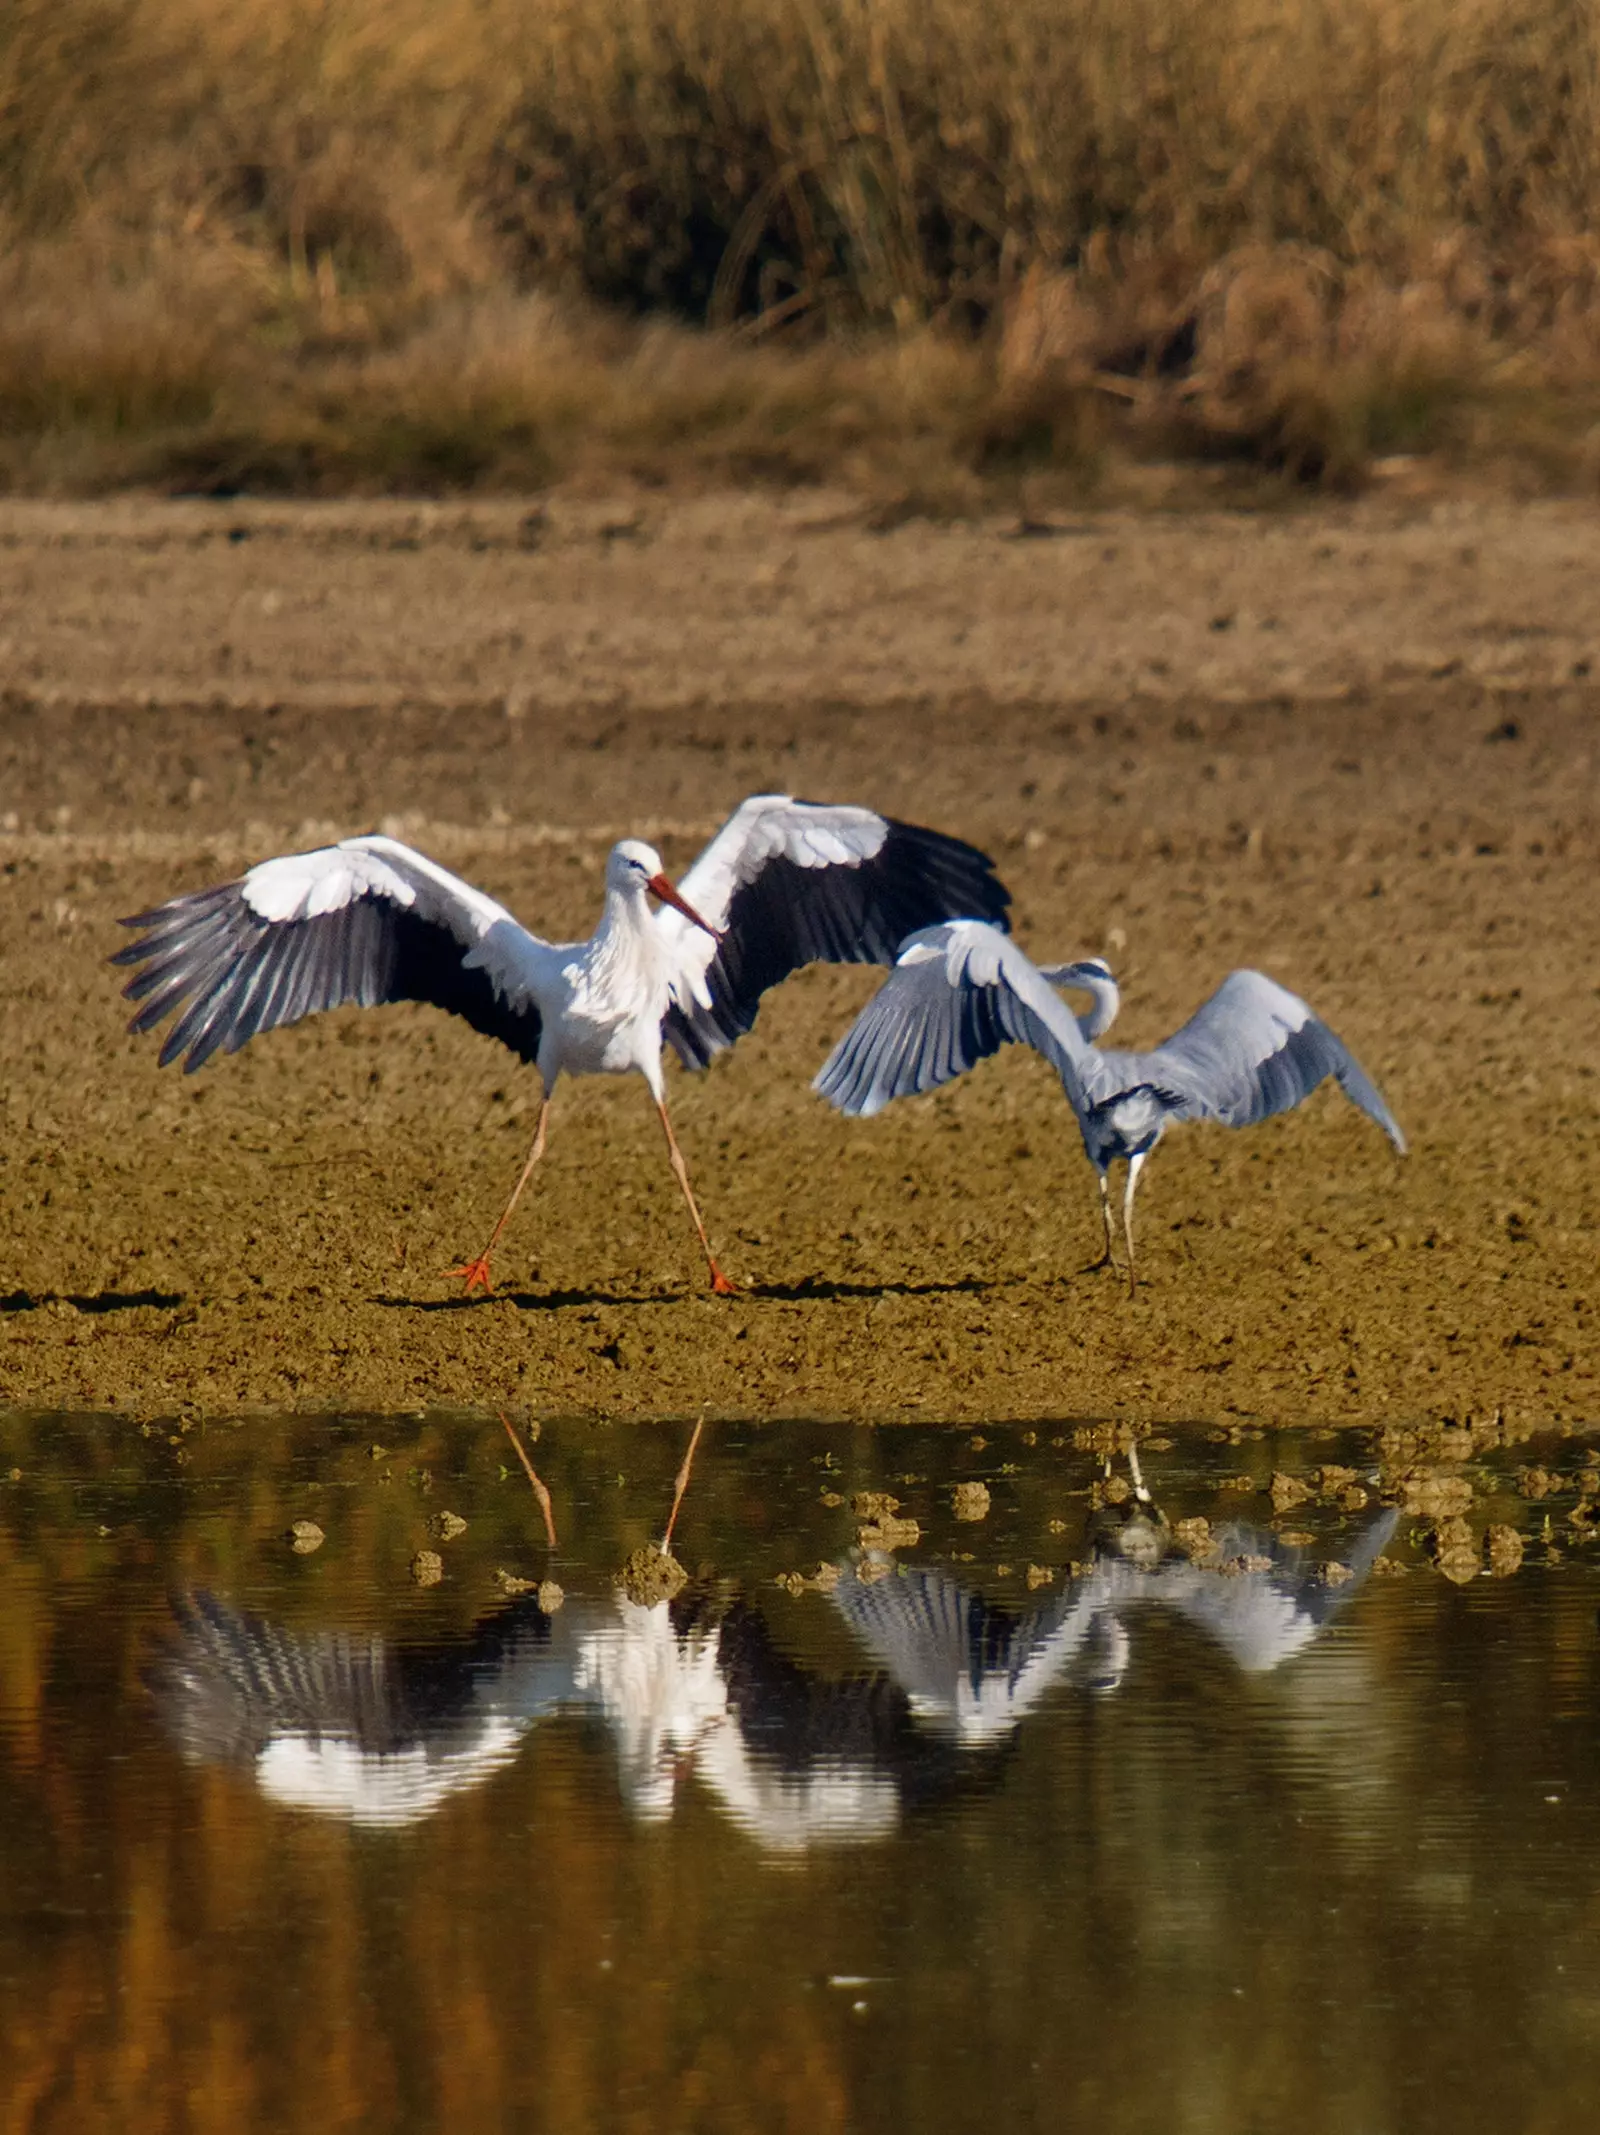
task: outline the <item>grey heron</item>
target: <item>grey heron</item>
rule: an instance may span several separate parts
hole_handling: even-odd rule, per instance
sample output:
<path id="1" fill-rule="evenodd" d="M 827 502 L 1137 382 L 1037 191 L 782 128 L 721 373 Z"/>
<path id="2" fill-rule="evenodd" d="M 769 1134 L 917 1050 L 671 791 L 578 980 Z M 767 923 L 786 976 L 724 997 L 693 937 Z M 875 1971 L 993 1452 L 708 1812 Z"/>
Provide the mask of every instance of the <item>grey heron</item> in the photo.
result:
<path id="1" fill-rule="evenodd" d="M 1133 1204 L 1141 1169 L 1169 1126 L 1178 1121 L 1209 1118 L 1237 1128 L 1295 1107 L 1331 1075 L 1353 1103 L 1379 1125 L 1402 1155 L 1406 1142 L 1381 1095 L 1342 1042 L 1305 1002 L 1259 971 L 1234 970 L 1173 1037 L 1146 1053 L 1099 1048 L 1094 1042 L 1116 1015 L 1119 993 L 1109 968 L 1099 960 L 1039 967 L 1007 936 L 979 920 L 964 919 L 923 929 L 904 943 L 894 969 L 825 1062 L 813 1085 L 837 1110 L 868 1117 L 896 1098 L 940 1087 L 1010 1041 L 1031 1045 L 1055 1067 L 1078 1122 L 1086 1155 L 1099 1176 L 1106 1262 L 1115 1263 L 1107 1172 L 1118 1158 L 1128 1165 L 1122 1208 L 1130 1290 L 1135 1286 Z M 1087 990 L 1094 1007 L 1080 1019 L 1061 1001 L 1057 985 Z"/>
<path id="2" fill-rule="evenodd" d="M 124 992 L 139 1004 L 129 1028 L 141 1033 L 175 1015 L 158 1058 L 196 1070 L 217 1050 L 233 1052 L 257 1034 L 343 1004 L 426 1001 L 458 1016 L 538 1068 L 543 1095 L 531 1153 L 482 1253 L 449 1272 L 487 1291 L 492 1253 L 545 1147 L 548 1115 L 558 1076 L 636 1071 L 645 1079 L 665 1134 L 670 1162 L 719 1295 L 734 1289 L 716 1262 L 668 1114 L 661 1066 L 664 1042 L 691 1068 L 702 1067 L 752 1026 L 764 991 L 811 961 L 889 963 L 910 931 L 970 911 L 1002 925 L 1009 897 L 986 856 L 964 841 L 853 806 L 806 803 L 781 794 L 747 798 L 674 888 L 652 846 L 627 838 L 610 851 L 601 921 L 587 942 L 551 943 L 530 932 L 492 898 L 393 838 L 371 834 L 257 864 L 237 880 L 182 896 L 123 922 L 141 934 L 112 961 L 139 967 Z"/>

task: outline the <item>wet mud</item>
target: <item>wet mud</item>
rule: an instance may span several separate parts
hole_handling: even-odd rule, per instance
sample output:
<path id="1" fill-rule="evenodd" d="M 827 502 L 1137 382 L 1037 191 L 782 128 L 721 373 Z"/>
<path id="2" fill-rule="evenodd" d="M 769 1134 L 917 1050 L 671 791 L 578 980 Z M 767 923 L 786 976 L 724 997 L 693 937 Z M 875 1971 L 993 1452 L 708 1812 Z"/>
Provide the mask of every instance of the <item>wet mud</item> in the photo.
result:
<path id="1" fill-rule="evenodd" d="M 831 501 L 643 498 L 477 507 L 148 504 L 0 508 L 0 993 L 6 1131 L 0 1139 L 0 1403 L 155 1411 L 451 1405 L 547 1412 L 1399 1420 L 1502 1416 L 1519 1425 L 1593 1416 L 1600 1033 L 1595 801 L 1597 516 L 1573 505 L 1347 506 L 1267 519 L 1083 517 L 1022 540 L 1007 522 L 875 532 Z M 185 1078 L 124 1032 L 115 919 L 279 850 L 382 824 L 468 874 L 544 933 L 587 933 L 612 839 L 649 835 L 678 870 L 739 797 L 765 787 L 858 800 L 964 833 L 997 854 L 1024 944 L 1042 955 L 1105 954 L 1125 983 L 1121 1043 L 1153 1043 L 1239 963 L 1262 967 L 1310 999 L 1379 1080 L 1412 1142 L 1404 1162 L 1334 1091 L 1259 1129 L 1174 1132 L 1141 1184 L 1141 1292 L 1084 1269 L 1100 1246 L 1094 1183 L 1050 1071 L 1016 1049 L 946 1091 L 864 1123 L 839 1120 L 806 1087 L 873 975 L 817 970 L 770 996 L 754 1033 L 704 1077 L 670 1076 L 675 1123 L 736 1299 L 711 1298 L 642 1085 L 562 1085 L 543 1172 L 508 1233 L 495 1297 L 467 1302 L 442 1271 L 480 1245 L 533 1135 L 536 1079 L 488 1041 L 421 1008 L 320 1017 Z"/>

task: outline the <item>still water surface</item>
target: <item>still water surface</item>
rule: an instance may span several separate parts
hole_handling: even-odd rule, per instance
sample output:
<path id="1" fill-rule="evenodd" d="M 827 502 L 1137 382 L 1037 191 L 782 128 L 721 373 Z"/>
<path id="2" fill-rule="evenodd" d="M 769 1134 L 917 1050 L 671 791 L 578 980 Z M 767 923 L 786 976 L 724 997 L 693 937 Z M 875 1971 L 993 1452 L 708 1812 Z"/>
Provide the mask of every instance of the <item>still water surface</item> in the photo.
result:
<path id="1" fill-rule="evenodd" d="M 628 1600 L 618 1568 L 663 1531 L 685 1429 L 548 1424 L 532 1452 L 553 1500 L 555 1549 L 498 1423 L 445 1418 L 133 1430 L 125 1421 L 0 1416 L 0 2135 L 13 2130 L 851 2130 L 1573 2130 L 1593 2127 L 1600 2005 L 1600 1546 L 1588 1542 L 1599 1477 L 1580 1438 L 1425 1462 L 1393 1438 L 1178 1434 L 1143 1451 L 1152 1511 L 1071 1431 L 711 1427 L 702 1440 L 674 1544 L 692 1579 L 670 1607 Z M 1406 1505 L 1519 1529 L 1521 1568 L 1452 1584 L 1430 1563 Z M 297 1519 L 326 1535 L 307 1555 L 285 1539 Z"/>

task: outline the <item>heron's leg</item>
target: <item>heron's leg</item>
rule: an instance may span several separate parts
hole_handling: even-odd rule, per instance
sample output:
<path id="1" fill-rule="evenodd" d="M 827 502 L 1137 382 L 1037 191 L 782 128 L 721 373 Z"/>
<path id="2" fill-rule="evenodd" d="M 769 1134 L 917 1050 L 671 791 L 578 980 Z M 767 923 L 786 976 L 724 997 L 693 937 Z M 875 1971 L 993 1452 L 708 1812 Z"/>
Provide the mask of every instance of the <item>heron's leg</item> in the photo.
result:
<path id="1" fill-rule="evenodd" d="M 686 1166 L 678 1147 L 664 1100 L 658 1096 L 655 1103 L 667 1141 L 672 1167 L 686 1202 L 708 1265 L 713 1293 L 726 1296 L 737 1294 L 736 1288 L 722 1272 L 712 1254 L 706 1230 L 691 1187 Z"/>
<path id="2" fill-rule="evenodd" d="M 1097 1260 L 1092 1260 L 1084 1271 L 1086 1275 L 1092 1275 L 1102 1268 L 1115 1268 L 1117 1264 L 1117 1252 L 1111 1241 L 1111 1186 L 1104 1171 L 1100 1173 L 1100 1218 L 1107 1233 L 1107 1247 Z"/>
<path id="3" fill-rule="evenodd" d="M 534 1142 L 526 1163 L 508 1202 L 498 1220 L 482 1253 L 475 1258 L 447 1271 L 450 1275 L 464 1277 L 468 1296 L 476 1289 L 491 1290 L 490 1257 L 534 1169 L 544 1154 L 547 1120 L 551 1099 L 547 1093 L 541 1103 Z"/>
<path id="4" fill-rule="evenodd" d="M 1135 1443 L 1130 1442 L 1126 1452 L 1136 1499 L 1147 1505 L 1153 1503 L 1149 1490 L 1145 1485 Z"/>
<path id="5" fill-rule="evenodd" d="M 1147 1152 L 1142 1152 L 1129 1158 L 1123 1205 L 1124 1233 L 1127 1247 L 1130 1296 L 1136 1294 L 1137 1282 L 1135 1267 L 1132 1217 L 1135 1192 L 1139 1174 L 1146 1160 Z"/>

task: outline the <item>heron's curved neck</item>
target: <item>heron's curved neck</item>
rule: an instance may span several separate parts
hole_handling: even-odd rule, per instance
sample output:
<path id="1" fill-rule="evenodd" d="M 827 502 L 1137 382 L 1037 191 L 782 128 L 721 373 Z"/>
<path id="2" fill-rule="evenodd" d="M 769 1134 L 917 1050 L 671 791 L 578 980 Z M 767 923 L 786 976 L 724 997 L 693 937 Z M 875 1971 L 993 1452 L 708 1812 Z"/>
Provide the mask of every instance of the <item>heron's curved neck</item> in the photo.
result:
<path id="1" fill-rule="evenodd" d="M 1085 1040 L 1092 1043 L 1110 1027 L 1119 1012 L 1120 992 L 1114 979 L 1097 974 L 1076 973 L 1070 983 L 1090 995 L 1093 1005 L 1089 1012 L 1078 1017 L 1080 1031 Z"/>

